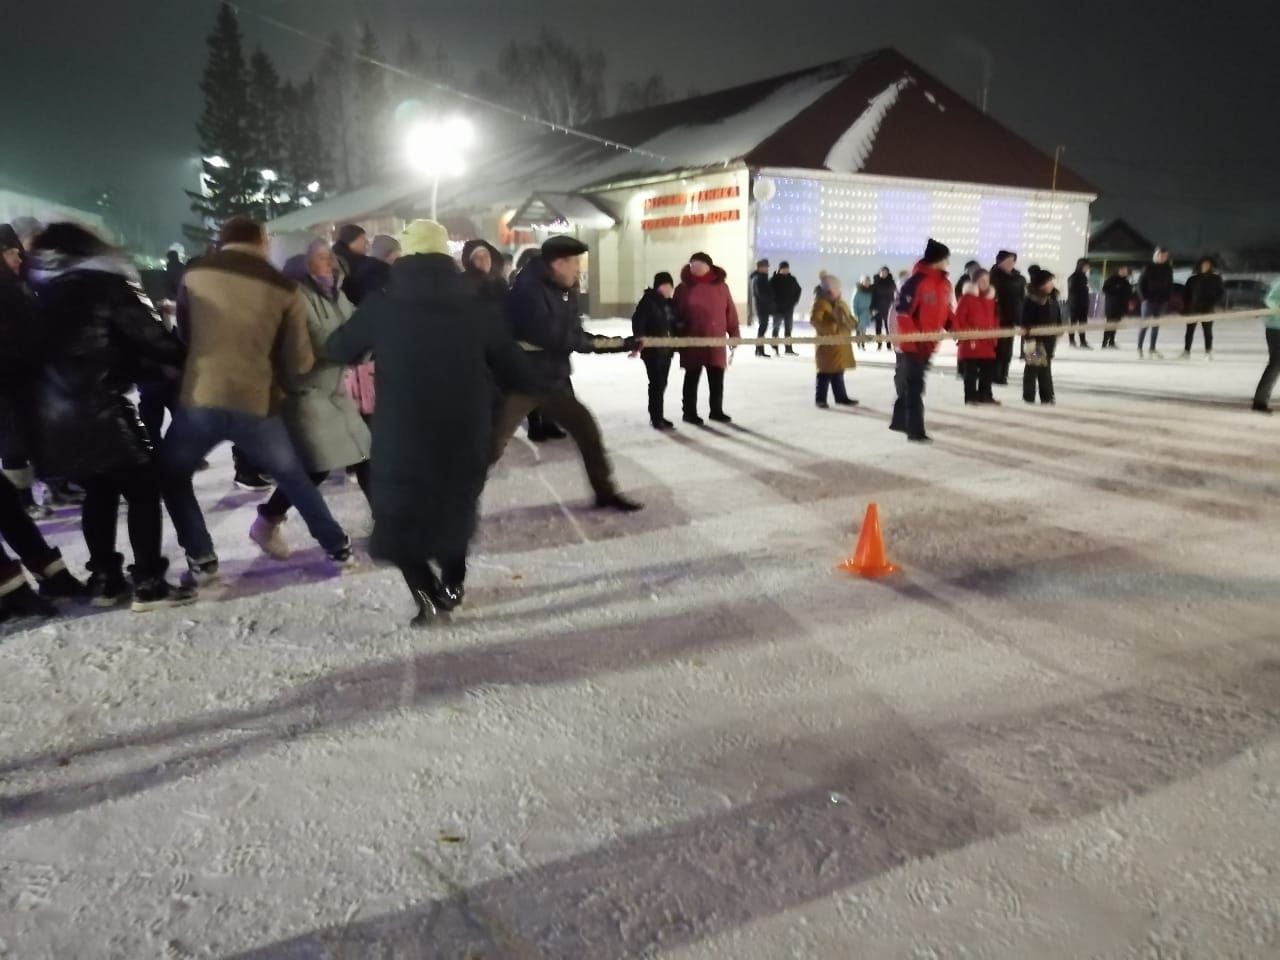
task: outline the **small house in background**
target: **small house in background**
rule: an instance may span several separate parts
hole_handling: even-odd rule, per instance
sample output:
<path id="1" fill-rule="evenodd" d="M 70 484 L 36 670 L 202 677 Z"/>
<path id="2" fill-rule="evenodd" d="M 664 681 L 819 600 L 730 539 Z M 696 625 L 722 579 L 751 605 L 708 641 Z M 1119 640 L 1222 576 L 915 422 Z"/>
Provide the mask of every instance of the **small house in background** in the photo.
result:
<path id="1" fill-rule="evenodd" d="M 1101 272 L 1104 277 L 1120 265 L 1140 269 L 1151 262 L 1157 244 L 1121 217 L 1110 220 L 1098 220 L 1090 223 L 1088 254 L 1091 261 Z"/>
<path id="2" fill-rule="evenodd" d="M 510 251 L 557 233 L 573 233 L 588 244 L 589 309 L 596 316 L 625 316 L 656 271 L 678 271 L 694 251 L 706 251 L 726 270 L 736 300 L 745 307 L 748 274 L 758 257 L 788 261 L 808 290 L 824 268 L 853 282 L 887 264 L 895 274 L 914 265 L 930 236 L 949 244 L 955 264 L 971 259 L 990 265 L 999 249 L 1017 250 L 1024 265 L 1038 263 L 1064 276 L 1086 252 L 1093 187 L 895 50 L 886 49 L 587 124 L 584 138 L 553 129 L 492 153 L 463 177 L 440 185 L 440 217 L 461 216 Z M 283 218 L 290 229 L 312 229 L 339 221 L 430 215 L 430 186 L 401 183 L 367 193 L 363 205 L 339 196 Z"/>

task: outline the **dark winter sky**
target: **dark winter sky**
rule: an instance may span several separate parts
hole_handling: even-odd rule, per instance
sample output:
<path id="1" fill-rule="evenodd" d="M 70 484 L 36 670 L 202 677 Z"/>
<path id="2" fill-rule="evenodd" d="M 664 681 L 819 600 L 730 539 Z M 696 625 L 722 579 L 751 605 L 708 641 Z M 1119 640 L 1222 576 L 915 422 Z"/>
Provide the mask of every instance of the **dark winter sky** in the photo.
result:
<path id="1" fill-rule="evenodd" d="M 542 21 L 568 38 L 600 45 L 609 56 L 611 81 L 641 78 L 658 69 L 674 90 L 711 90 L 883 46 L 894 46 L 964 93 L 977 96 L 985 51 L 992 61 L 991 113 L 1044 148 L 1065 144 L 1065 162 L 1103 189 L 1098 214 L 1122 214 L 1148 233 L 1185 249 L 1225 247 L 1263 237 L 1280 238 L 1280 192 L 1275 187 L 1280 145 L 1275 39 L 1280 33 L 1280 6 L 1255 0 L 1076 0 L 1072 3 L 824 0 L 485 0 L 481 2 L 417 0 L 242 0 L 245 5 L 324 34 L 368 18 L 391 50 L 406 26 L 449 49 L 462 86 L 477 70 L 490 66 L 505 40 L 535 36 Z M 201 104 L 197 84 L 217 0 L 15 0 L 0 5 L 0 60 L 9 79 L 0 149 L 0 184 L 25 185 L 72 202 L 103 186 L 116 190 L 127 220 L 138 221 L 158 245 L 177 238 L 188 206 L 181 190 L 196 176 L 194 122 Z M 251 43 L 262 44 L 288 74 L 302 74 L 316 63 L 320 49 L 246 15 L 242 23 Z"/>

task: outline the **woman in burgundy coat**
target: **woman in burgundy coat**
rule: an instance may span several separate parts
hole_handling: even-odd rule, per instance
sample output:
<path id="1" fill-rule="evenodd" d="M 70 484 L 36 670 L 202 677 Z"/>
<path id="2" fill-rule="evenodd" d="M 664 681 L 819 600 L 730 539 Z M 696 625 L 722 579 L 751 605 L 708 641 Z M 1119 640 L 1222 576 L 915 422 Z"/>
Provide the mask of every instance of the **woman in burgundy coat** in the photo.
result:
<path id="1" fill-rule="evenodd" d="M 736 338 L 740 335 L 739 321 L 732 295 L 726 282 L 726 271 L 714 265 L 709 255 L 696 252 L 681 272 L 681 283 L 675 294 L 676 307 L 684 335 L 693 338 Z M 681 350 L 681 364 L 685 372 L 683 396 L 683 420 L 699 426 L 705 422 L 697 414 L 697 400 L 702 370 L 706 369 L 710 395 L 710 420 L 719 423 L 733 422 L 723 409 L 724 378 L 729 353 L 725 347 L 696 347 Z"/>

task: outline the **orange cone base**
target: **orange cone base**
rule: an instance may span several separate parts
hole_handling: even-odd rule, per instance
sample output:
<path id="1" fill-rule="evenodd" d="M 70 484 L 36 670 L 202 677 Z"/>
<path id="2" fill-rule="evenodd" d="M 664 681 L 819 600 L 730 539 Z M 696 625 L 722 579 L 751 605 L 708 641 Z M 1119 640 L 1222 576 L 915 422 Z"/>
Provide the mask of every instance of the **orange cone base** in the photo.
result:
<path id="1" fill-rule="evenodd" d="M 869 579 L 880 579 L 902 571 L 901 567 L 892 564 L 871 568 L 863 568 L 851 559 L 839 565 L 839 569 L 847 573 Z"/>

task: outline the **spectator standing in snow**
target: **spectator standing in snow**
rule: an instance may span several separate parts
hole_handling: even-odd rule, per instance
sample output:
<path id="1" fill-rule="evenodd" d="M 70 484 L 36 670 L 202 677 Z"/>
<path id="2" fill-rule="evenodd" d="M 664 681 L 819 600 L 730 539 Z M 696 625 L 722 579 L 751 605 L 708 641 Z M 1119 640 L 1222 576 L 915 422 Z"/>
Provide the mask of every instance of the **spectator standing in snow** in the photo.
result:
<path id="1" fill-rule="evenodd" d="M 952 304 L 953 290 L 946 269 L 950 254 L 949 247 L 930 238 L 923 257 L 916 265 L 910 277 L 901 287 L 897 304 L 896 333 L 902 335 L 939 333 L 948 327 L 953 318 Z M 925 373 L 938 344 L 936 340 L 900 342 L 896 359 L 895 384 L 897 395 L 890 430 L 905 433 L 911 442 L 929 442 L 924 419 Z"/>
<path id="2" fill-rule="evenodd" d="M 534 396 L 542 387 L 531 360 L 537 354 L 521 352 L 507 328 L 473 295 L 449 252 L 447 231 L 434 221 L 414 221 L 402 236 L 403 256 L 392 266 L 389 290 L 370 296 L 349 321 L 330 334 L 325 353 L 332 363 L 349 364 L 373 352 L 384 376 L 372 429 L 378 453 L 371 472 L 374 527 L 370 543 L 372 556 L 398 566 L 419 610 L 413 624 L 424 628 L 446 616 L 463 602 L 468 553 L 495 438 L 491 396 L 494 384 L 512 396 Z M 537 271 L 525 282 L 542 283 Z"/>
<path id="3" fill-rule="evenodd" d="M 965 264 L 964 271 L 955 284 L 955 297 L 957 305 L 963 293 L 965 287 L 972 283 L 976 275 L 980 269 L 980 264 L 976 261 L 971 260 Z"/>
<path id="4" fill-rule="evenodd" d="M 1267 318 L 1265 322 L 1265 334 L 1269 357 L 1268 362 L 1255 393 L 1253 409 L 1260 413 L 1271 414 L 1270 400 L 1276 384 L 1280 377 L 1280 280 L 1276 280 L 1265 298 L 1265 303 L 1268 308 L 1279 312 Z"/>
<path id="5" fill-rule="evenodd" d="M 801 295 L 801 287 L 799 282 L 791 272 L 790 264 L 786 261 L 782 261 L 770 281 L 776 312 L 771 334 L 776 338 L 781 334 L 790 339 L 793 335 L 794 313 L 798 306 Z M 785 351 L 786 356 L 799 356 L 791 344 L 786 344 Z M 774 354 L 779 355 L 779 348 L 774 346 Z"/>
<path id="6" fill-rule="evenodd" d="M 345 224 L 339 227 L 332 251 L 334 255 L 339 287 L 352 303 L 357 305 L 368 295 L 377 289 L 377 274 L 379 269 L 369 256 L 370 239 L 365 229 L 357 224 Z"/>
<path id="7" fill-rule="evenodd" d="M 1068 305 L 1071 325 L 1084 325 L 1089 321 L 1091 292 L 1090 287 L 1091 263 L 1086 259 L 1079 259 L 1075 272 L 1068 278 Z M 1079 335 L 1079 348 L 1092 349 L 1087 340 L 1086 334 L 1082 331 Z M 1070 333 L 1069 342 L 1073 348 L 1077 345 L 1076 334 Z"/>
<path id="8" fill-rule="evenodd" d="M 958 341 L 957 355 L 964 381 L 964 397 L 966 404 L 998 404 L 992 393 L 997 353 L 997 339 L 988 337 L 981 339 L 962 339 Z M 957 308 L 953 329 L 958 332 L 994 332 L 1000 328 L 995 294 L 988 271 L 979 268 L 963 289 Z"/>
<path id="9" fill-rule="evenodd" d="M 1157 319 L 1167 315 L 1174 290 L 1174 283 L 1169 251 L 1163 247 L 1158 247 L 1154 253 L 1153 260 L 1142 273 L 1139 283 L 1139 289 L 1142 299 L 1141 314 L 1144 319 Z M 1148 329 L 1151 335 L 1149 356 L 1154 359 L 1163 359 L 1162 354 L 1156 349 L 1160 327 L 1140 327 L 1138 342 L 1139 357 L 1143 357 Z"/>
<path id="10" fill-rule="evenodd" d="M 230 439 L 268 473 L 301 514 L 311 534 L 335 565 L 346 566 L 352 562 L 351 542 L 333 516 L 297 455 L 279 409 L 280 387 L 311 371 L 315 364 L 305 296 L 296 284 L 267 261 L 267 239 L 262 225 L 246 217 L 232 217 L 221 227 L 219 249 L 187 270 L 179 303 L 179 327 L 189 331 L 187 356 L 178 409 L 163 446 L 166 503 L 188 562 L 190 580 L 207 584 L 218 576 L 218 558 L 192 485 L 193 470 L 214 446 Z"/>
<path id="11" fill-rule="evenodd" d="M 872 312 L 873 292 L 871 278 L 864 276 L 859 280 L 853 300 L 852 306 L 858 337 L 858 347 L 865 347 L 865 336 L 872 321 Z"/>
<path id="12" fill-rule="evenodd" d="M 1030 336 L 1029 331 L 1034 328 L 1056 327 L 1061 324 L 1060 303 L 1054 295 L 1055 279 L 1053 274 L 1033 265 L 1029 270 L 1028 295 L 1024 305 L 1023 336 L 1028 348 L 1025 360 L 1023 387 L 1023 400 L 1028 403 L 1035 403 L 1038 395 L 1042 404 L 1052 405 L 1056 402 L 1052 372 L 1052 362 L 1056 349 L 1057 335 Z"/>
<path id="13" fill-rule="evenodd" d="M 504 305 L 509 288 L 502 271 L 502 254 L 490 243 L 482 239 L 471 239 L 464 244 L 461 257 L 464 283 L 476 297 L 497 307 Z"/>
<path id="14" fill-rule="evenodd" d="M 305 373 L 288 373 L 281 380 L 284 396 L 280 411 L 294 448 L 313 482 L 318 488 L 333 470 L 348 469 L 368 497 L 371 442 L 369 429 L 344 384 L 342 367 L 323 359 L 327 338 L 349 320 L 354 308 L 337 286 L 333 252 L 323 240 L 315 238 L 305 245 L 304 252 L 288 257 L 280 265 L 285 276 L 296 282 L 307 306 L 307 326 L 316 363 Z M 260 508 L 250 531 L 250 539 L 268 556 L 283 561 L 291 554 L 281 530 L 292 503 L 287 493 L 278 487 Z"/>
<path id="15" fill-rule="evenodd" d="M 518 274 L 508 301 L 508 319 L 515 336 L 527 353 L 544 386 L 535 391 L 512 392 L 505 396 L 493 437 L 492 460 L 497 461 L 518 424 L 537 408 L 566 429 L 577 444 L 599 508 L 631 513 L 643 507 L 618 491 L 596 419 L 575 396 L 570 385 L 571 357 L 573 353 L 625 353 L 638 347 L 633 338 L 614 338 L 592 335 L 583 330 L 578 297 L 580 258 L 589 248 L 574 237 L 556 235 L 544 242 L 541 253 Z"/>
<path id="16" fill-rule="evenodd" d="M 154 443 L 140 423 L 137 410 L 128 395 L 136 384 L 179 377 L 184 349 L 176 335 L 164 327 L 141 290 L 140 279 L 131 265 L 93 234 L 78 225 L 63 223 L 50 226 L 34 242 L 30 276 L 41 302 L 42 367 L 39 391 L 40 435 L 39 462 L 46 471 L 77 481 L 86 492 L 81 519 L 90 561 L 92 599 L 96 606 L 113 606 L 133 596 L 133 610 L 144 612 L 192 603 L 196 598 L 192 589 L 171 586 L 165 579 L 168 564 L 162 553 L 161 484 Z M 132 584 L 124 577 L 122 556 L 115 550 L 120 499 L 128 504 L 128 531 L 133 553 Z"/>
<path id="17" fill-rule="evenodd" d="M 645 291 L 633 313 L 632 321 L 634 337 L 638 340 L 668 338 L 679 335 L 674 298 L 675 285 L 671 273 L 661 272 L 654 276 L 653 286 Z M 652 427 L 656 430 L 667 431 L 674 429 L 674 424 L 665 418 L 664 403 L 674 351 L 667 348 L 645 348 L 641 354 L 648 376 L 648 410 Z"/>
<path id="18" fill-rule="evenodd" d="M 1214 259 L 1205 256 L 1200 262 L 1195 273 L 1187 281 L 1184 292 L 1185 313 L 1193 316 L 1213 314 L 1221 310 L 1225 299 L 1225 288 L 1221 275 L 1216 272 Z M 1212 360 L 1214 336 L 1214 321 L 1200 321 L 1203 330 L 1206 355 Z M 1187 324 L 1182 359 L 1190 359 L 1196 331 L 1197 322 Z"/>
<path id="19" fill-rule="evenodd" d="M 1022 326 L 1023 309 L 1027 293 L 1026 280 L 1016 267 L 1018 255 L 1014 252 L 1001 250 L 997 255 L 995 264 L 990 272 L 991 281 L 996 294 L 997 309 L 1001 328 L 1011 330 Z M 1014 348 L 1013 336 L 999 339 L 997 346 L 997 360 L 994 383 L 1007 386 Z"/>
<path id="20" fill-rule="evenodd" d="M 897 294 L 897 285 L 888 266 L 883 266 L 874 278 L 872 285 L 872 317 L 877 337 L 889 333 L 891 314 Z M 884 349 L 885 343 L 877 341 L 877 350 Z"/>
<path id="21" fill-rule="evenodd" d="M 1108 323 L 1119 323 L 1127 315 L 1133 294 L 1133 285 L 1129 278 L 1130 272 L 1129 267 L 1121 265 L 1105 282 L 1102 291 L 1104 302 L 1104 315 Z M 1118 349 L 1115 330 L 1108 330 L 1103 334 L 1102 349 Z"/>
<path id="22" fill-rule="evenodd" d="M 700 252 L 694 254 L 681 272 L 681 282 L 675 293 L 677 315 L 684 335 L 693 338 L 737 338 L 740 334 L 738 314 L 722 268 L 716 266 L 709 255 Z M 699 347 L 681 349 L 681 363 L 685 373 L 683 389 L 683 418 L 685 422 L 700 426 L 705 423 L 697 411 L 700 380 L 705 368 L 710 398 L 710 420 L 719 423 L 732 423 L 723 406 L 725 373 L 728 363 L 728 350 L 724 347 Z"/>
<path id="23" fill-rule="evenodd" d="M 815 402 L 818 409 L 829 409 L 828 394 L 833 394 L 835 403 L 842 406 L 856 406 L 858 402 L 848 396 L 845 380 L 845 371 L 857 367 L 852 342 L 845 342 L 837 345 L 820 345 L 814 350 L 817 368 Z M 841 283 L 837 277 L 823 272 L 821 284 L 815 289 L 815 299 L 810 320 L 816 336 L 852 336 L 856 329 L 856 321 L 850 308 L 843 298 Z"/>
<path id="24" fill-rule="evenodd" d="M 769 276 L 769 260 L 762 259 L 757 262 L 756 270 L 750 277 L 751 298 L 758 322 L 758 337 L 763 338 L 768 335 L 772 321 L 777 314 L 777 308 Z M 767 357 L 768 353 L 763 345 L 758 345 L 755 350 L 756 357 Z"/>

